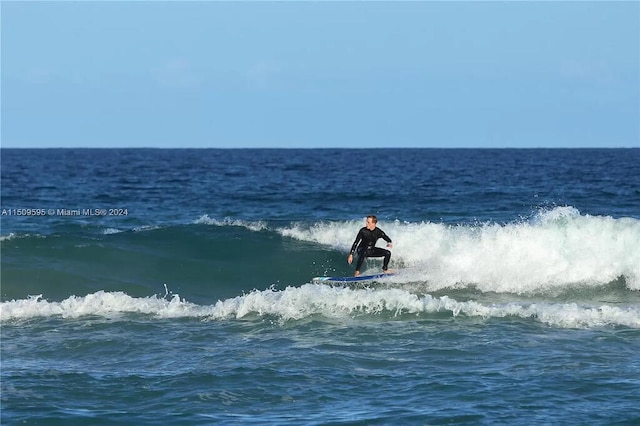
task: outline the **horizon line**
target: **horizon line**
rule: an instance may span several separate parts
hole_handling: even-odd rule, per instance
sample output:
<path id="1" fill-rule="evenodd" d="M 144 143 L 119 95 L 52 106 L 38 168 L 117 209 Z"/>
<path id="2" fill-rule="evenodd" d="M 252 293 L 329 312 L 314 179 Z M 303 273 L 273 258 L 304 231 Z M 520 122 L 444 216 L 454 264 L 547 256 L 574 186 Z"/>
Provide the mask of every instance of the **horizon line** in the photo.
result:
<path id="1" fill-rule="evenodd" d="M 585 146 L 571 147 L 567 146 L 553 147 L 540 146 L 538 147 L 512 147 L 508 146 L 504 147 L 413 147 L 409 146 L 393 147 L 276 147 L 174 147 L 134 146 L 117 146 L 113 147 L 103 146 L 89 147 L 91 146 L 53 146 L 49 147 L 45 146 L 24 147 L 14 146 L 0 146 L 0 149 L 32 149 L 36 150 L 53 149 L 118 149 L 179 150 L 204 150 L 208 149 L 227 150 L 330 150 L 389 150 L 412 149 L 428 149 L 441 150 L 445 149 L 456 150 L 479 150 L 483 149 L 492 150 L 528 150 L 547 149 L 551 150 L 570 149 L 640 149 L 640 145 L 636 146 L 611 146 L 591 147 Z"/>

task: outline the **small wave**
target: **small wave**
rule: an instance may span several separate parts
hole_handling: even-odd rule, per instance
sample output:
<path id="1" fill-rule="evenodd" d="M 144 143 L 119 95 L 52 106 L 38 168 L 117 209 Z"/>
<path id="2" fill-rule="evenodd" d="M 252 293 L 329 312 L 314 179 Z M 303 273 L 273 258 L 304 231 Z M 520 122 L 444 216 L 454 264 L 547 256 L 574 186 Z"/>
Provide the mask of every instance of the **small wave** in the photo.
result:
<path id="1" fill-rule="evenodd" d="M 390 314 L 394 317 L 409 314 L 432 314 L 446 312 L 455 317 L 460 316 L 488 318 L 503 318 L 507 317 L 532 318 L 552 326 L 567 328 L 584 328 L 620 325 L 640 329 L 640 307 L 629 307 L 580 305 L 573 303 L 525 303 L 517 302 L 486 304 L 473 301 L 457 301 L 447 296 L 435 297 L 428 295 L 421 296 L 399 289 L 374 290 L 370 289 L 353 289 L 309 284 L 299 288 L 290 287 L 282 291 L 268 290 L 260 291 L 219 302 L 215 307 L 214 318 L 242 318 L 250 314 L 273 315 L 289 320 L 297 320 L 312 315 L 320 315 L 331 317 Z"/>
<path id="2" fill-rule="evenodd" d="M 23 233 L 25 234 L 12 232 L 7 235 L 1 236 L 0 237 L 0 242 L 10 241 L 18 239 L 25 239 L 32 238 L 39 239 L 48 238 L 44 235 L 39 234 Z"/>
<path id="3" fill-rule="evenodd" d="M 7 235 L 0 235 L 0 242 L 7 241 L 15 238 L 16 236 L 16 234 L 14 233 L 10 233 Z"/>
<path id="4" fill-rule="evenodd" d="M 202 306 L 187 302 L 176 295 L 169 299 L 157 297 L 135 298 L 120 292 L 99 292 L 82 297 L 71 297 L 60 302 L 48 302 L 40 296 L 0 303 L 0 318 L 3 322 L 42 317 L 59 316 L 63 318 L 75 318 L 92 315 L 111 316 L 129 313 L 144 314 L 160 318 L 198 318 L 206 320 L 248 319 L 252 317 L 275 316 L 284 321 L 297 320 L 319 315 L 330 318 L 359 318 L 371 316 L 385 316 L 393 319 L 403 315 L 426 315 L 447 313 L 454 317 L 501 318 L 510 317 L 535 320 L 553 327 L 568 328 L 586 328 L 620 326 L 640 329 L 640 306 L 628 306 L 594 305 L 570 303 L 534 303 L 514 302 L 485 304 L 474 301 L 458 301 L 447 296 L 439 297 L 415 294 L 401 289 L 354 289 L 313 284 L 307 284 L 300 287 L 288 287 L 283 290 L 270 289 L 261 291 L 256 290 L 244 295 L 220 301 L 213 305 Z"/>
<path id="5" fill-rule="evenodd" d="M 158 225 L 146 225 L 142 226 L 134 227 L 132 230 L 135 232 L 141 232 L 152 231 L 157 230 L 162 228 L 162 226 Z"/>
<path id="6" fill-rule="evenodd" d="M 156 296 L 143 298 L 136 298 L 121 292 L 110 292 L 101 291 L 81 297 L 72 296 L 60 302 L 50 302 L 43 299 L 42 295 L 32 296 L 26 299 L 8 301 L 0 303 L 0 320 L 5 321 L 44 317 L 59 316 L 63 318 L 76 318 L 90 315 L 107 316 L 125 313 L 136 313 L 154 315 L 161 317 L 179 317 L 200 316 L 199 309 L 197 305 L 181 300 L 179 296 L 175 295 L 170 299 L 161 298 Z"/>
<path id="7" fill-rule="evenodd" d="M 532 221 L 533 223 L 548 224 L 556 222 L 568 221 L 575 218 L 580 217 L 580 211 L 572 206 L 560 206 L 549 209 L 542 209 L 537 212 Z"/>
<path id="8" fill-rule="evenodd" d="M 193 222 L 196 224 L 201 224 L 217 226 L 227 226 L 242 227 L 256 232 L 268 229 L 267 226 L 263 221 L 252 222 L 248 221 L 238 220 L 227 218 L 220 220 L 213 218 L 210 218 L 206 213 Z"/>
<path id="9" fill-rule="evenodd" d="M 108 228 L 102 231 L 103 235 L 111 235 L 121 233 L 126 231 L 124 231 L 119 229 L 113 228 Z"/>

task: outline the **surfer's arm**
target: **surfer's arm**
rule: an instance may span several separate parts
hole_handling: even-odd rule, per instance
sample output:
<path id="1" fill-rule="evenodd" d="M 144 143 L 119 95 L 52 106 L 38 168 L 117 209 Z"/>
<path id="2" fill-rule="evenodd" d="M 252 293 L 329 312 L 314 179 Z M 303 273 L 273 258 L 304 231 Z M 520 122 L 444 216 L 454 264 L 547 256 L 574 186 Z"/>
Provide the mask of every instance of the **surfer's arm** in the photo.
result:
<path id="1" fill-rule="evenodd" d="M 353 262 L 353 257 L 356 250 L 363 237 L 362 234 L 362 228 L 358 233 L 354 242 L 352 246 L 347 260 L 349 265 Z"/>
<path id="2" fill-rule="evenodd" d="M 380 230 L 381 234 L 380 233 L 380 238 L 384 239 L 387 243 L 387 247 L 392 247 L 392 242 L 391 238 L 387 236 L 387 235 L 384 231 Z"/>
<path id="3" fill-rule="evenodd" d="M 354 242 L 352 245 L 350 252 L 350 256 L 352 256 L 354 255 L 356 250 L 363 237 L 362 235 L 362 231 L 361 229 L 358 233 Z"/>

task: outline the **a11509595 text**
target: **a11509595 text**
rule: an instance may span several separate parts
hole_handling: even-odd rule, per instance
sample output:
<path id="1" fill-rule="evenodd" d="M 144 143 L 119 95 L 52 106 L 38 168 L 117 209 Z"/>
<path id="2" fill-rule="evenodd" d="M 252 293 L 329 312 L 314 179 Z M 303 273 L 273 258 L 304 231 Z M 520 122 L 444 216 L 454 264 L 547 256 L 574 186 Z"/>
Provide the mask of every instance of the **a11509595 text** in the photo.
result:
<path id="1" fill-rule="evenodd" d="M 10 216 L 33 217 L 51 216 L 62 217 L 93 216 L 128 216 L 129 212 L 128 208 L 2 208 L 0 213 L 2 217 Z"/>

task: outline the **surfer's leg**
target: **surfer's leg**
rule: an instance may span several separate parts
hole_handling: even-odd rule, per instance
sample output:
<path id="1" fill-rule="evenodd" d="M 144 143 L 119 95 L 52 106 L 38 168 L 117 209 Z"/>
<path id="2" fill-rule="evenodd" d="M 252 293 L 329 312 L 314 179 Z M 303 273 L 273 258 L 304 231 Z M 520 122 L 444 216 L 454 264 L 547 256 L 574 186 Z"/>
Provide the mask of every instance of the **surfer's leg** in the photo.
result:
<path id="1" fill-rule="evenodd" d="M 379 247 L 375 247 L 369 255 L 369 257 L 384 257 L 382 270 L 385 272 L 387 271 L 389 262 L 390 262 L 391 252 L 388 250 Z"/>
<path id="2" fill-rule="evenodd" d="M 386 272 L 390 261 L 391 253 L 389 250 L 383 249 L 385 253 L 384 255 L 383 268 L 382 267 L 383 272 Z"/>
<path id="3" fill-rule="evenodd" d="M 360 270 L 365 258 L 366 258 L 364 250 L 358 252 L 358 258 L 355 269 L 355 272 L 354 276 L 359 276 L 360 274 Z"/>

